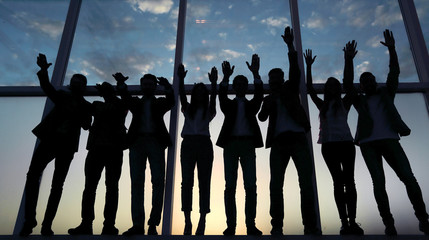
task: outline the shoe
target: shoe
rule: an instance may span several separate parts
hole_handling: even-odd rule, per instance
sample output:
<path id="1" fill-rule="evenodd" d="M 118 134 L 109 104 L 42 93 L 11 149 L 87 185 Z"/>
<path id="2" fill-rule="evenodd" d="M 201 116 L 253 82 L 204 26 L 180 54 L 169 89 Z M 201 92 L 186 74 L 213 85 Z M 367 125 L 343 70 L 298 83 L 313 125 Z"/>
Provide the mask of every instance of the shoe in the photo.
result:
<path id="1" fill-rule="evenodd" d="M 271 235 L 276 236 L 283 236 L 283 229 L 279 227 L 273 227 L 271 231 L 270 230 Z"/>
<path id="2" fill-rule="evenodd" d="M 350 228 L 348 224 L 346 225 L 342 225 L 340 229 L 340 235 L 347 235 L 351 234 L 350 232 Z"/>
<path id="3" fill-rule="evenodd" d="M 356 235 L 364 235 L 364 230 L 360 227 L 358 223 L 355 222 L 351 222 L 349 228 L 349 234 Z"/>
<path id="4" fill-rule="evenodd" d="M 37 227 L 37 223 L 36 221 L 30 222 L 26 222 L 28 221 L 24 222 L 23 226 L 19 234 L 20 236 L 25 237 L 29 236 L 32 232 L 32 230 L 36 225 Z"/>
<path id="5" fill-rule="evenodd" d="M 319 229 L 315 227 L 313 228 L 305 228 L 304 231 L 304 235 L 309 235 L 320 236 L 322 235 L 322 231 Z"/>
<path id="6" fill-rule="evenodd" d="M 426 221 L 420 221 L 419 224 L 419 230 L 423 232 L 425 235 L 429 235 L 429 223 L 426 219 Z"/>
<path id="7" fill-rule="evenodd" d="M 104 226 L 102 230 L 101 235 L 118 235 L 119 231 L 115 226 Z"/>
<path id="8" fill-rule="evenodd" d="M 44 236 L 50 236 L 54 235 L 54 233 L 51 228 L 51 226 L 45 226 L 47 227 L 42 226 L 41 231 L 41 235 Z"/>
<path id="9" fill-rule="evenodd" d="M 156 226 L 152 225 L 150 225 L 148 231 L 148 235 L 158 235 L 158 233 L 156 229 Z"/>
<path id="10" fill-rule="evenodd" d="M 93 235 L 92 223 L 91 225 L 82 224 L 82 222 L 78 227 L 69 229 L 68 231 L 69 235 Z"/>
<path id="11" fill-rule="evenodd" d="M 204 235 L 205 231 L 205 221 L 200 221 L 196 230 L 195 235 L 200 235 L 198 236 Z"/>
<path id="12" fill-rule="evenodd" d="M 262 233 L 258 228 L 257 230 L 256 226 L 248 226 L 247 229 L 247 235 L 260 236 L 262 235 Z"/>
<path id="13" fill-rule="evenodd" d="M 190 222 L 185 222 L 185 226 L 183 235 L 191 235 L 192 233 L 192 223 Z"/>
<path id="14" fill-rule="evenodd" d="M 226 227 L 228 228 L 223 231 L 223 235 L 228 236 L 234 236 L 235 234 L 235 227 Z"/>
<path id="15" fill-rule="evenodd" d="M 385 231 L 385 235 L 390 236 L 396 236 L 397 234 L 397 232 L 395 226 L 392 224 L 388 225 L 386 225 Z"/>
<path id="16" fill-rule="evenodd" d="M 124 236 L 142 235 L 144 235 L 144 228 L 142 227 L 134 226 L 132 227 L 123 233 Z"/>

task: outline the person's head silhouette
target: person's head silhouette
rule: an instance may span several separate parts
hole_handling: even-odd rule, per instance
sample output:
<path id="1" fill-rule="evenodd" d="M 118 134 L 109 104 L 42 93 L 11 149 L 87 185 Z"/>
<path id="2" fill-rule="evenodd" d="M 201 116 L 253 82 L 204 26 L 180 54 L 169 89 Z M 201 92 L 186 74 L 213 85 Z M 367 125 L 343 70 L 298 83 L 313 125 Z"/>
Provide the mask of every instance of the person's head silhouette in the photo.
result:
<path id="1" fill-rule="evenodd" d="M 96 85 L 96 89 L 97 89 L 101 97 L 102 97 L 106 100 L 110 99 L 116 95 L 115 90 L 115 89 L 111 84 L 107 82 L 103 82 L 102 84 L 98 84 Z"/>
<path id="2" fill-rule="evenodd" d="M 235 92 L 237 97 L 244 97 L 247 91 L 248 87 L 248 80 L 245 76 L 241 75 L 237 75 L 234 79 L 233 82 L 233 86 L 232 86 Z"/>
<path id="3" fill-rule="evenodd" d="M 279 92 L 282 88 L 283 83 L 284 85 L 284 72 L 279 68 L 275 68 L 271 70 L 270 70 L 268 74 L 269 78 L 269 81 L 268 79 L 270 90 L 273 92 Z"/>
<path id="4" fill-rule="evenodd" d="M 375 76 L 371 73 L 369 72 L 365 72 L 361 74 L 360 79 L 360 87 L 363 92 L 368 95 L 371 95 L 375 93 L 377 88 L 377 84 Z"/>
<path id="5" fill-rule="evenodd" d="M 73 95 L 74 94 L 82 95 L 87 85 L 87 79 L 84 75 L 80 74 L 74 74 L 71 79 L 70 82 L 69 88 Z"/>
<path id="6" fill-rule="evenodd" d="M 194 85 L 194 86 L 191 93 L 191 104 L 198 106 L 208 106 L 209 98 L 209 92 L 205 84 L 201 83 L 198 83 Z"/>
<path id="7" fill-rule="evenodd" d="M 151 96 L 154 95 L 157 85 L 157 77 L 151 74 L 145 74 L 140 80 L 140 85 L 142 93 L 147 96 Z"/>
<path id="8" fill-rule="evenodd" d="M 340 98 L 341 96 L 341 84 L 339 80 L 333 77 L 329 77 L 327 81 L 324 86 L 324 95 L 325 99 L 333 99 Z"/>

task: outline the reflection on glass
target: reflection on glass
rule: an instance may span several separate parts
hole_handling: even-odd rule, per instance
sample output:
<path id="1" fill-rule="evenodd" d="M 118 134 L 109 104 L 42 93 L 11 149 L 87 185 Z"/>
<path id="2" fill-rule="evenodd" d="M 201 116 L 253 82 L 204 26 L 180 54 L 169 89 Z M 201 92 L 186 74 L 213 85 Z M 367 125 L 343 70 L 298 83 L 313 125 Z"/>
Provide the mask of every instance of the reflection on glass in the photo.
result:
<path id="1" fill-rule="evenodd" d="M 31 158 L 36 142 L 36 138 L 31 132 L 34 127 L 40 122 L 46 98 L 42 97 L 21 98 L 11 97 L 0 98 L 0 109 L 2 109 L 2 114 L 0 118 L 0 151 L 3 155 L 0 159 L 0 193 L 1 198 L 0 211 L 0 235 L 10 235 L 13 231 L 24 188 L 25 181 Z"/>
<path id="2" fill-rule="evenodd" d="M 221 63 L 226 60 L 235 66 L 234 74 L 242 74 L 246 76 L 251 76 L 245 62 L 251 60 L 252 54 L 257 53 L 261 59 L 261 67 L 260 72 L 263 81 L 267 82 L 267 75 L 269 70 L 276 67 L 287 67 L 287 48 L 281 37 L 286 26 L 290 25 L 289 8 L 288 1 L 222 1 L 212 0 L 206 1 L 188 0 L 184 53 L 184 63 L 189 70 L 187 81 L 209 83 L 207 73 L 215 65 L 218 69 L 221 76 Z"/>
<path id="3" fill-rule="evenodd" d="M 392 30 L 396 41 L 396 48 L 401 69 L 400 82 L 419 82 L 418 78 L 398 3 L 396 0 L 388 0 L 374 1 L 370 0 L 358 1 L 337 1 L 333 2 L 328 0 L 301 0 L 299 4 L 303 49 L 313 49 L 313 54 L 318 56 L 313 66 L 314 82 L 325 82 L 327 78 L 332 76 L 342 80 L 343 56 L 342 50 L 347 41 L 356 40 L 358 52 L 355 59 L 355 80 L 359 77 L 362 72 L 368 71 L 373 73 L 378 82 L 385 82 L 387 77 L 389 61 L 387 49 L 379 41 L 384 41 L 383 32 L 386 28 Z"/>
<path id="4" fill-rule="evenodd" d="M 429 47 L 429 2 L 425 0 L 414 0 L 414 3 L 416 8 L 417 14 L 419 18 L 420 23 L 427 47 Z"/>
<path id="5" fill-rule="evenodd" d="M 149 73 L 172 80 L 176 37 L 178 10 L 178 1 L 169 0 L 157 1 L 139 1 L 135 0 L 123 1 L 116 1 L 112 0 L 102 1 L 82 1 L 78 24 L 71 54 L 65 82 L 67 85 L 73 73 L 81 73 L 87 76 L 89 85 L 93 85 L 98 82 L 108 81 L 114 83 L 112 74 L 116 72 L 122 72 L 125 76 L 129 76 L 128 84 L 139 84 L 139 80 L 144 74 Z"/>
<path id="6" fill-rule="evenodd" d="M 417 93 L 413 94 L 398 94 L 395 99 L 395 103 L 403 119 L 411 129 L 411 135 L 400 140 L 401 144 L 405 151 L 408 157 L 415 176 L 420 185 L 423 193 L 423 197 L 427 205 L 429 202 L 429 191 L 425 191 L 429 183 L 429 178 L 427 171 L 429 164 L 425 156 L 428 156 L 427 139 L 429 135 L 429 120 L 424 99 L 422 94 Z M 333 184 L 331 176 L 321 153 L 321 145 L 317 143 L 319 131 L 319 126 L 318 111 L 315 105 L 309 100 L 311 126 L 314 150 L 316 174 L 322 229 L 324 234 L 331 235 L 338 234 L 341 226 L 333 195 Z M 362 157 L 359 147 L 356 148 L 355 180 L 357 191 L 357 214 L 356 221 L 360 223 L 366 234 L 370 235 L 379 234 L 384 234 L 384 226 L 379 215 L 373 192 L 372 181 L 367 168 Z M 384 161 L 386 180 L 386 189 L 389 196 L 391 210 L 394 218 L 398 234 L 421 234 L 418 228 L 418 221 L 415 216 L 404 186 L 390 167 Z M 349 116 L 348 121 L 353 137 L 355 133 L 357 121 L 357 113 L 352 106 Z M 413 103 L 413 108 L 409 108 L 410 103 Z"/>
<path id="7" fill-rule="evenodd" d="M 0 61 L 0 71 L 3 76 L 0 80 L 0 86 L 6 86 L 39 85 L 36 74 L 38 70 L 36 63 L 36 58 L 39 53 L 43 53 L 47 55 L 49 61 L 55 63 L 56 58 L 65 20 L 69 2 L 68 0 L 51 1 L 46 0 L 36 1 L 8 0 L 0 1 L 0 51 L 2 54 Z"/>

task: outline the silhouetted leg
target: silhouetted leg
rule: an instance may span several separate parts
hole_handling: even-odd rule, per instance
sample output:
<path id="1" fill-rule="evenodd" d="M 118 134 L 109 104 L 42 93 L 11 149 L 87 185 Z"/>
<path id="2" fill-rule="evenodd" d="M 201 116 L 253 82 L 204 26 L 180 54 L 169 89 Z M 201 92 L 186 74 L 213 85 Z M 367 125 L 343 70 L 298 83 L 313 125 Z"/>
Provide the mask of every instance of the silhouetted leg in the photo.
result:
<path id="1" fill-rule="evenodd" d="M 37 224 L 36 219 L 36 209 L 38 200 L 40 179 L 41 176 L 48 163 L 54 159 L 55 155 L 52 150 L 52 146 L 48 144 L 41 141 L 37 148 L 35 149 L 30 165 L 27 176 L 25 187 L 25 224 L 29 224 L 29 226 L 34 226 Z"/>
<path id="2" fill-rule="evenodd" d="M 55 167 L 52 181 L 51 190 L 46 208 L 45 215 L 42 225 L 46 228 L 50 228 L 57 211 L 58 207 L 61 197 L 65 180 L 72 160 L 74 155 L 73 151 L 60 151 L 56 155 L 55 163 Z"/>
<path id="3" fill-rule="evenodd" d="M 286 168 L 290 159 L 290 154 L 288 146 L 282 141 L 277 140 L 273 142 L 270 153 L 270 210 L 270 214 L 272 218 L 271 223 L 273 229 L 282 229 L 283 225 L 284 213 L 284 203 L 283 192 L 284 180 Z"/>
<path id="4" fill-rule="evenodd" d="M 181 167 L 182 173 L 181 194 L 182 206 L 181 210 L 185 212 L 192 212 L 192 191 L 194 183 L 194 172 L 197 159 L 196 152 L 199 149 L 194 149 L 195 145 L 193 145 L 193 141 L 187 138 L 182 141 L 181 148 Z"/>
<path id="5" fill-rule="evenodd" d="M 85 187 L 83 192 L 82 201 L 82 213 L 81 211 L 82 219 L 82 223 L 85 225 L 91 225 L 95 217 L 94 211 L 94 207 L 96 195 L 96 191 L 98 183 L 100 179 L 104 166 L 104 154 L 99 150 L 89 150 L 86 158 L 85 165 Z"/>
<path id="6" fill-rule="evenodd" d="M 342 149 L 344 154 L 341 162 L 343 169 L 343 177 L 345 185 L 347 212 L 348 217 L 352 222 L 356 218 L 357 200 L 357 193 L 356 189 L 354 176 L 355 168 L 355 160 L 356 150 L 353 142 L 344 142 Z"/>
<path id="7" fill-rule="evenodd" d="M 150 166 L 151 173 L 152 191 L 152 208 L 150 216 L 148 223 L 149 226 L 158 226 L 160 222 L 161 218 L 163 204 L 165 181 L 165 151 L 163 147 L 156 140 L 156 138 L 148 138 L 146 144 L 145 144 L 148 148 L 148 155 Z"/>
<path id="8" fill-rule="evenodd" d="M 255 226 L 256 211 L 257 199 L 256 174 L 256 158 L 255 149 L 253 146 L 252 140 L 242 140 L 240 152 L 241 157 L 240 162 L 242 168 L 243 174 L 243 179 L 246 197 L 245 200 L 245 204 L 246 226 L 248 227 Z"/>
<path id="9" fill-rule="evenodd" d="M 210 189 L 213 161 L 214 156 L 213 153 L 213 146 L 211 141 L 208 136 L 205 140 L 201 139 L 202 144 L 198 145 L 199 151 L 197 162 L 198 173 L 199 189 L 199 205 L 201 214 L 205 214 L 210 212 Z"/>
<path id="10" fill-rule="evenodd" d="M 373 189 L 379 212 L 385 225 L 394 225 L 394 220 L 390 210 L 390 207 L 388 197 L 385 186 L 385 176 L 383 166 L 380 145 L 376 142 L 371 142 L 367 143 L 364 143 L 360 145 L 361 152 L 370 174 L 373 182 Z"/>
<path id="11" fill-rule="evenodd" d="M 104 226 L 111 227 L 115 226 L 116 213 L 117 215 L 119 189 L 118 184 L 120 179 L 122 167 L 123 159 L 123 151 L 120 149 L 113 149 L 110 151 L 106 151 L 106 155 L 105 158 L 107 161 L 105 168 L 105 179 L 106 191 L 104 213 L 105 222 L 104 220 Z"/>
<path id="12" fill-rule="evenodd" d="M 398 140 L 385 140 L 384 143 L 383 155 L 386 161 L 391 167 L 395 172 L 399 178 L 405 185 L 407 192 L 409 198 L 414 208 L 415 214 L 419 221 L 427 221 L 428 216 L 420 187 L 413 173 L 408 159 L 405 153 Z"/>
<path id="13" fill-rule="evenodd" d="M 223 152 L 224 158 L 224 169 L 225 183 L 226 181 L 225 188 L 224 199 L 225 205 L 225 209 L 227 220 L 227 224 L 228 228 L 234 228 L 235 230 L 236 224 L 236 202 L 235 198 L 237 181 L 237 176 L 239 156 L 237 155 L 236 146 L 236 141 L 232 141 L 225 147 Z"/>
<path id="14" fill-rule="evenodd" d="M 304 233 L 311 233 L 317 229 L 317 216 L 315 206 L 315 200 L 313 181 L 313 173 L 314 169 L 306 136 L 304 133 L 295 135 L 295 140 L 293 141 L 292 158 L 295 164 L 297 170 L 300 189 L 301 197 L 301 209 L 304 228 L 305 226 Z"/>
<path id="15" fill-rule="evenodd" d="M 147 155 L 145 146 L 144 146 L 141 138 L 139 138 L 131 147 L 130 145 L 129 153 L 131 185 L 131 209 L 133 225 L 140 228 L 144 228 L 145 221 L 144 200 L 144 189 L 145 175 L 146 163 Z"/>

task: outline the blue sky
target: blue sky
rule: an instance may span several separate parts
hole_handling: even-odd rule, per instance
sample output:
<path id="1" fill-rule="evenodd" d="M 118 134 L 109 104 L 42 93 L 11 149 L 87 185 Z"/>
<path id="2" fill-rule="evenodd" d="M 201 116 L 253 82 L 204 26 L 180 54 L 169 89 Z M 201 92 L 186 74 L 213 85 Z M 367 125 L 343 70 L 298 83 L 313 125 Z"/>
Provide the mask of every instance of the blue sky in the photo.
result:
<path id="1" fill-rule="evenodd" d="M 153 1 L 141 0 L 108 1 L 93 0 L 83 1 L 65 80 L 66 85 L 74 72 L 87 75 L 90 85 L 104 81 L 114 82 L 111 74 L 119 71 L 130 77 L 129 84 L 138 84 L 138 79 L 144 74 L 149 72 L 172 80 L 174 60 L 178 12 L 178 1 L 166 0 Z M 207 72 L 215 65 L 222 79 L 221 64 L 226 59 L 236 66 L 234 75 L 239 74 L 252 77 L 244 61 L 250 61 L 252 54 L 258 53 L 261 59 L 261 76 L 266 83 L 268 70 L 277 66 L 288 72 L 287 49 L 280 36 L 286 25 L 290 25 L 289 2 L 276 0 L 210 1 L 188 0 L 183 61 L 189 71 L 185 83 L 207 82 Z M 397 0 L 360 1 L 298 0 L 303 49 L 311 48 L 317 58 L 312 70 L 315 82 L 323 83 L 330 75 L 342 80 L 343 60 L 342 48 L 347 41 L 356 39 L 359 52 L 355 60 L 355 80 L 362 71 L 372 71 L 379 82 L 384 82 L 388 69 L 388 55 L 386 49 L 379 42 L 383 37 L 382 32 L 387 28 L 392 30 L 396 39 L 401 70 L 400 81 L 411 82 L 418 80 Z M 0 69 L 2 73 L 0 85 L 38 85 L 36 59 L 38 52 L 46 53 L 49 62 L 54 63 L 68 7 L 69 1 L 22 1 L 0 0 Z M 44 102 L 43 98 L 0 99 L 0 105 L 6 113 L 1 118 L 0 151 L 7 153 L 0 160 L 4 166 L 0 172 L 0 190 L 4 203 L 0 212 L 0 234 L 12 231 L 35 138 L 30 131 L 40 120 Z M 424 190 L 429 183 L 429 179 L 424 170 L 429 168 L 425 158 L 429 153 L 423 143 L 427 143 L 429 119 L 421 94 L 400 95 L 396 100 L 400 112 L 413 130 L 413 134 L 402 141 L 425 195 L 425 200 L 429 202 L 429 192 Z M 85 132 L 82 136 L 80 150 L 76 157 L 65 185 L 64 196 L 54 226 L 55 233 L 66 233 L 67 229 L 80 223 L 80 205 L 83 186 L 83 165 L 86 152 L 84 148 L 87 136 Z M 320 146 L 316 144 L 318 129 L 317 112 L 310 102 L 312 130 L 323 232 L 335 235 L 339 229 L 339 222 L 333 199 L 331 180 L 320 153 Z M 367 233 L 378 234 L 383 231 L 372 194 L 370 177 L 357 149 L 356 180 L 358 191 L 358 219 Z M 215 146 L 215 160 L 212 182 L 212 212 L 208 216 L 207 234 L 219 234 L 226 227 L 223 205 L 223 173 L 222 150 Z M 401 184 L 387 166 L 386 171 L 393 210 L 398 222 L 400 233 L 417 233 L 417 224 Z M 257 224 L 267 235 L 270 231 L 268 208 L 269 150 L 257 149 L 258 204 Z M 288 169 L 285 187 L 287 216 L 285 220 L 287 234 L 302 234 L 299 207 L 299 192 L 296 173 L 292 163 Z M 130 226 L 130 189 L 127 152 L 125 152 L 118 217 L 118 226 L 122 232 Z M 173 213 L 173 234 L 181 234 L 183 230 L 183 216 L 180 210 L 180 165 L 177 159 L 176 168 L 176 188 Z M 429 3 L 424 0 L 415 0 L 424 34 L 428 43 Z M 240 174 L 237 195 L 239 219 L 238 224 L 238 233 L 244 233 L 244 194 Z M 44 213 L 52 171 L 50 165 L 43 180 L 38 213 Z M 96 232 L 101 229 L 104 188 L 101 183 L 97 201 Z M 211 126 L 212 139 L 215 143 L 224 115 L 219 111 Z M 356 114 L 352 111 L 349 120 L 350 127 L 355 130 Z M 146 181 L 146 199 L 150 199 L 149 176 Z M 16 135 L 11 131 L 17 122 L 21 126 Z M 198 204 L 198 188 L 194 187 L 194 202 Z M 195 203 L 193 218 L 197 223 L 198 207 Z M 260 123 L 264 136 L 266 132 L 266 123 Z M 17 182 L 15 187 L 10 187 L 10 178 Z M 178 126 L 180 131 L 183 124 L 181 119 Z"/>

